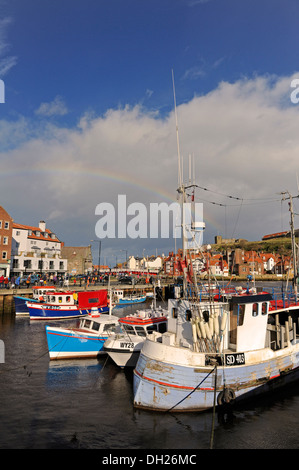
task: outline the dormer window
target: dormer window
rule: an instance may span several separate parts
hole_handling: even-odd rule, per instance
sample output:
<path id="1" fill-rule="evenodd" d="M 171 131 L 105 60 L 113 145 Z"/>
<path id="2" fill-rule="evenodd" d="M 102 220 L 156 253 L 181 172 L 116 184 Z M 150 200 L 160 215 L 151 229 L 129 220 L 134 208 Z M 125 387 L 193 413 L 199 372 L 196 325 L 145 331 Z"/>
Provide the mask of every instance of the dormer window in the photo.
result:
<path id="1" fill-rule="evenodd" d="M 40 232 L 38 231 L 37 230 L 35 234 L 37 234 L 35 235 L 39 237 L 40 236 Z"/>
<path id="2" fill-rule="evenodd" d="M 48 233 L 46 231 L 44 234 L 45 239 L 46 238 L 48 238 Z"/>

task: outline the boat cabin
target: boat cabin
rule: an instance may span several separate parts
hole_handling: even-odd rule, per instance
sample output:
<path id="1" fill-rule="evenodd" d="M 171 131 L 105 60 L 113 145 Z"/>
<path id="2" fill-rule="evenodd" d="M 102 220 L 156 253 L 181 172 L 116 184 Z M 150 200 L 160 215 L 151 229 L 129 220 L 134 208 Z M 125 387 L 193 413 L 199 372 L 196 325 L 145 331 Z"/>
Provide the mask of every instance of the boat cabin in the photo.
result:
<path id="1" fill-rule="evenodd" d="M 51 292 L 47 291 L 45 296 L 44 294 L 43 298 L 44 296 L 44 302 L 55 306 L 56 305 L 75 305 L 76 303 L 76 299 L 73 292 L 56 292 L 58 291 Z"/>
<path id="2" fill-rule="evenodd" d="M 227 300 L 216 302 L 202 302 L 196 303 L 181 299 L 169 299 L 169 315 L 167 335 L 162 341 L 172 344 L 176 343 L 199 352 L 216 352 L 227 350 L 234 352 L 252 351 L 268 347 L 269 340 L 267 332 L 269 307 L 272 296 L 266 293 L 259 293 L 254 295 L 248 294 L 236 295 Z"/>
<path id="3" fill-rule="evenodd" d="M 117 329 L 121 329 L 119 327 L 118 317 L 112 315 L 108 316 L 106 315 L 103 321 L 103 317 L 95 318 L 91 318 L 85 317 L 80 320 L 80 324 L 79 329 L 87 330 L 91 333 L 97 334 L 102 333 L 115 333 Z"/>
<path id="4" fill-rule="evenodd" d="M 83 291 L 75 292 L 69 291 L 65 292 L 63 291 L 52 291 L 54 292 L 47 291 L 44 296 L 44 302 L 55 306 L 64 305 L 78 305 L 79 308 L 87 308 L 91 309 L 93 307 L 106 306 L 108 302 L 107 297 L 107 290 L 101 290 L 99 291 Z"/>
<path id="5" fill-rule="evenodd" d="M 53 286 L 33 286 L 32 288 L 33 294 L 33 298 L 42 301 L 48 292 L 53 292 L 58 290 Z"/>
<path id="6" fill-rule="evenodd" d="M 167 317 L 163 316 L 142 317 L 142 311 L 140 314 L 127 316 L 127 317 L 120 318 L 119 322 L 124 332 L 130 335 L 136 335 L 140 336 L 145 337 L 155 331 L 161 333 L 165 333 L 167 330 Z"/>
<path id="7" fill-rule="evenodd" d="M 267 328 L 269 307 L 272 296 L 267 293 L 261 293 L 257 294 L 248 294 L 233 296 L 230 301 L 229 329 L 227 335 L 227 344 L 228 348 L 236 352 L 262 349 L 266 347 L 266 334 Z"/>

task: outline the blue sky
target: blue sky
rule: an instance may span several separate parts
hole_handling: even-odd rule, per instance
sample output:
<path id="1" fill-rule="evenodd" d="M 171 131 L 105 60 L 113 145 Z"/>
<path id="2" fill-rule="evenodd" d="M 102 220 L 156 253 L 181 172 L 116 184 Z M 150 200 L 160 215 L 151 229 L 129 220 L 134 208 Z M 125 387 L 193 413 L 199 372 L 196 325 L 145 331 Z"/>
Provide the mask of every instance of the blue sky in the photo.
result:
<path id="1" fill-rule="evenodd" d="M 0 0 L 0 76 L 5 84 L 5 103 L 0 104 L 0 154 L 4 170 L 0 187 L 1 203 L 17 222 L 35 225 L 41 218 L 68 245 L 84 245 L 95 238 L 95 206 L 104 200 L 115 204 L 117 194 L 127 194 L 130 202 L 162 202 L 162 195 L 176 192 L 176 140 L 173 111 L 172 68 L 175 76 L 181 149 L 186 159 L 190 152 L 195 155 L 197 183 L 215 192 L 198 194 L 199 200 L 204 200 L 204 215 L 207 224 L 204 241 L 211 242 L 216 234 L 259 240 L 264 234 L 289 228 L 287 206 L 280 204 L 252 204 L 252 198 L 277 198 L 277 192 L 287 189 L 295 194 L 299 144 L 297 128 L 299 106 L 290 101 L 291 81 L 299 75 L 297 44 L 299 5 L 295 0 L 163 0 L 156 1 L 120 0 Z M 132 254 L 167 252 L 174 248 L 173 240 L 103 240 L 107 260 L 116 250 L 127 249 Z M 217 192 L 244 198 L 242 205 L 229 206 L 231 200 L 218 198 Z M 227 204 L 225 210 L 212 202 Z"/>
<path id="2" fill-rule="evenodd" d="M 70 111 L 65 123 L 72 124 L 89 108 L 100 114 L 119 105 L 142 103 L 148 108 L 168 112 L 172 105 L 171 68 L 175 71 L 178 103 L 190 100 L 196 94 L 202 94 L 214 89 L 221 80 L 234 81 L 243 76 L 270 74 L 284 75 L 294 72 L 296 67 L 296 43 L 298 35 L 298 2 L 290 0 L 286 2 L 275 0 L 212 0 L 204 2 L 194 0 L 132 1 L 112 0 L 108 2 L 92 0 L 41 0 L 9 0 L 2 8 L 6 15 L 11 18 L 11 23 L 7 29 L 7 39 L 10 44 L 10 54 L 17 57 L 17 65 L 11 70 L 7 87 L 7 97 L 9 104 L 3 112 L 10 113 L 15 112 L 30 116 L 41 102 L 51 102 L 56 95 L 62 96 Z"/>

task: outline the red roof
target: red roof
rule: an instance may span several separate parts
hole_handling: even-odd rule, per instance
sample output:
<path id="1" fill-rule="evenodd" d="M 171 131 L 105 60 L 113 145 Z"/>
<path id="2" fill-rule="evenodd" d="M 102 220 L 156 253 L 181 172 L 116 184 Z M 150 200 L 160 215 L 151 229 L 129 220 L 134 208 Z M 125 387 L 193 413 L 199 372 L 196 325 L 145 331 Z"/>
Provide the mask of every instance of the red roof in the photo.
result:
<path id="1" fill-rule="evenodd" d="M 13 223 L 13 227 L 14 229 L 27 230 L 31 230 L 32 234 L 27 237 L 31 239 L 42 240 L 46 241 L 59 242 L 60 244 L 60 240 L 57 237 L 51 230 L 47 229 L 43 232 L 40 227 L 29 226 L 21 224 Z M 46 237 L 42 234 L 46 233 L 50 235 L 54 234 L 55 238 L 50 237 Z M 33 232 L 39 232 L 41 236 L 38 236 Z"/>

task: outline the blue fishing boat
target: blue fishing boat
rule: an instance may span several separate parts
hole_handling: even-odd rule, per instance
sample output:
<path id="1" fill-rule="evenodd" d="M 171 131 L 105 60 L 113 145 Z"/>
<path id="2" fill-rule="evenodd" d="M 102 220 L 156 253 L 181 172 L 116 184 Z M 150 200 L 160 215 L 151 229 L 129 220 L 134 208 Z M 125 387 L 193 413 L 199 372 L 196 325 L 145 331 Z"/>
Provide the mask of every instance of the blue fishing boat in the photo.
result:
<path id="1" fill-rule="evenodd" d="M 139 295 L 133 296 L 135 295 L 131 295 L 123 298 L 119 299 L 118 304 L 120 306 L 136 304 L 145 302 L 147 298 L 147 296 L 145 295 L 137 296 Z"/>
<path id="2" fill-rule="evenodd" d="M 109 336 L 119 331 L 119 318 L 110 314 L 101 315 L 94 313 L 97 309 L 93 309 L 91 313 L 80 320 L 79 326 L 72 328 L 66 328 L 54 327 L 46 325 L 46 334 L 50 360 L 81 358 L 93 358 L 105 353 L 103 346 Z"/>
<path id="3" fill-rule="evenodd" d="M 127 305 L 129 305 L 141 303 L 145 302 L 147 298 L 146 294 L 137 295 L 139 294 L 133 294 L 125 295 L 123 290 L 114 290 L 112 295 L 113 299 L 113 305 L 117 307 L 118 306 L 123 307 Z"/>
<path id="4" fill-rule="evenodd" d="M 48 292 L 44 297 L 44 301 L 40 302 L 27 302 L 27 306 L 31 320 L 57 320 L 81 317 L 90 313 L 92 308 L 96 308 L 98 313 L 107 313 L 109 310 L 107 295 L 107 290 L 98 290 L 98 291 L 58 292 L 60 291 Z"/>
<path id="5" fill-rule="evenodd" d="M 15 295 L 14 298 L 15 312 L 16 316 L 21 315 L 29 315 L 28 307 L 27 306 L 27 302 L 35 303 L 36 302 L 40 302 L 44 295 L 48 292 L 58 290 L 53 286 L 33 286 L 32 289 L 33 295 L 32 297 L 28 297 L 20 295 Z"/>

